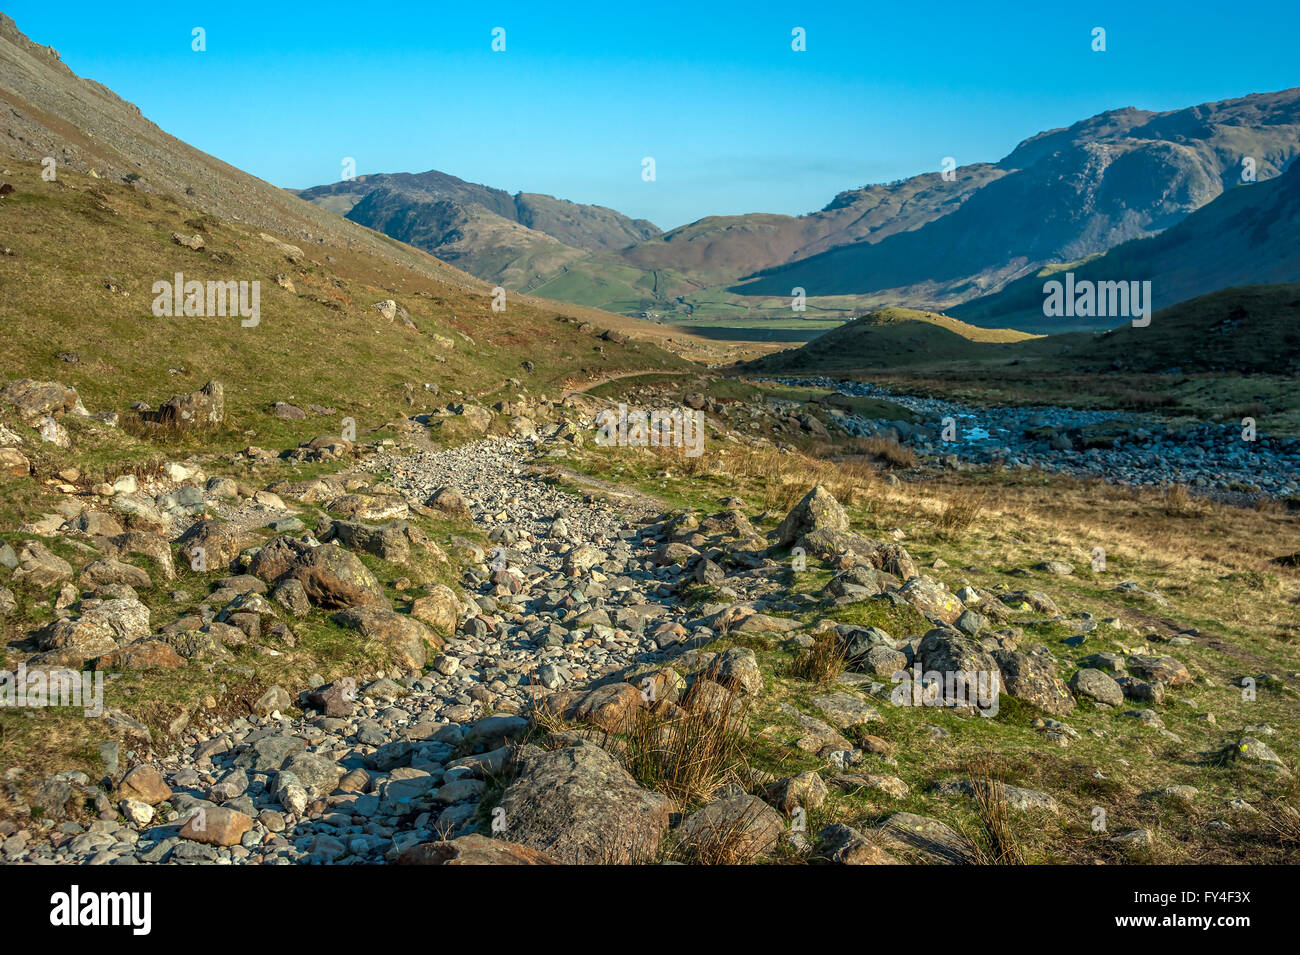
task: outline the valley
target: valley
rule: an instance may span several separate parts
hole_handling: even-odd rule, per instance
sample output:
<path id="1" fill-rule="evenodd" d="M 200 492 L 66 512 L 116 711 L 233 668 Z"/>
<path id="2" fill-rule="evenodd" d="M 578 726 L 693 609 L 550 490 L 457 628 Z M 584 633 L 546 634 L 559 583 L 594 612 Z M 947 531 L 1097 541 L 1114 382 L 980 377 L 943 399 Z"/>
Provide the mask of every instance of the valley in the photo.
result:
<path id="1" fill-rule="evenodd" d="M 670 229 L 606 206 L 479 184 L 440 171 L 366 174 L 304 189 L 281 189 L 170 134 L 0 15 L 0 788 L 0 863 L 20 867 L 127 866 L 158 893 L 195 890 L 175 866 L 242 866 L 597 865 L 933 866 L 926 879 L 978 867 L 1068 866 L 1115 881 L 1132 865 L 1293 866 L 1300 858 L 1300 265 L 1296 250 L 1300 88 L 1166 109 L 1117 108 L 1026 138 L 1004 157 L 843 191 L 815 213 L 710 216 Z M 571 112 L 539 80 L 537 97 L 557 125 Z M 267 898 L 310 908 L 279 883 Z M 498 83 L 467 57 L 456 69 Z M 626 428 L 628 416 L 677 428 Z M 286 105 L 309 102 L 285 82 Z"/>

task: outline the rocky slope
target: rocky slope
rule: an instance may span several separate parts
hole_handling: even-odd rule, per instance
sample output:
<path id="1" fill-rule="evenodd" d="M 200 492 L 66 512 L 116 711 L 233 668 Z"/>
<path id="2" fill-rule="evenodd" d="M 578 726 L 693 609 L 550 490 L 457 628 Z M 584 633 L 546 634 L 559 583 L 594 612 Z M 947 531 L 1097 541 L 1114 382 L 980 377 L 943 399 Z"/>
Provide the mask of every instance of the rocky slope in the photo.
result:
<path id="1" fill-rule="evenodd" d="M 1159 309 L 1229 287 L 1293 283 L 1300 279 L 1300 165 L 1294 164 L 1274 179 L 1247 184 L 1236 184 L 1159 235 L 1123 243 L 1101 256 L 1062 268 L 1017 280 L 998 293 L 969 301 L 950 310 L 960 319 L 984 326 L 1008 325 L 1053 334 L 1098 324 L 1047 318 L 1043 316 L 1043 283 L 1068 269 L 1078 281 L 1150 281 L 1154 308 Z"/>
<path id="2" fill-rule="evenodd" d="M 1092 747 L 1073 723 L 1133 754 L 1132 734 L 1171 752 L 1202 746 L 1165 727 L 1177 700 L 1213 691 L 1205 666 L 1234 670 L 1187 629 L 1153 649 L 1123 622 L 1071 611 L 1039 588 L 948 587 L 943 561 L 922 569 L 901 543 L 862 536 L 834 496 L 817 485 L 784 515 L 758 514 L 734 497 L 713 512 L 661 511 L 646 497 L 579 497 L 540 478 L 584 447 L 600 402 L 576 397 L 555 408 L 522 402 L 506 409 L 514 435 L 434 450 L 423 427 L 491 412 L 452 406 L 410 426 L 399 446 L 307 445 L 281 453 L 289 461 L 337 462 L 343 469 L 256 489 L 178 461 L 144 484 L 126 476 L 67 502 L 0 550 L 21 595 L 54 595 L 55 618 L 33 631 L 29 670 L 89 667 L 110 674 L 99 754 L 104 776 L 31 765 L 6 770 L 0 850 L 8 861 L 108 864 L 309 863 L 500 864 L 803 861 L 849 864 L 989 862 L 989 845 L 960 821 L 992 794 L 1021 825 L 1049 833 L 1097 799 L 1059 784 L 1054 793 L 933 764 L 903 780 L 900 742 L 935 752 L 989 725 L 1043 751 Z M 265 687 L 233 711 L 220 707 L 221 686 L 288 653 L 324 624 L 384 652 L 382 668 Z M 159 733 L 115 706 L 130 678 L 206 672 L 209 698 Z M 1216 727 L 1212 718 L 1200 734 L 1222 739 L 1233 764 L 1266 793 L 1291 777 L 1266 724 Z M 1211 805 L 1210 833 L 1253 824 L 1251 803 L 1204 792 L 1173 775 L 1142 798 L 1158 806 Z M 986 674 L 998 689 L 976 700 L 951 689 L 899 697 L 899 677 L 916 672 Z M 1118 826 L 1093 840 L 1111 858 L 1149 858 L 1163 838 L 1148 826 Z M 154 574 L 182 566 L 198 546 L 210 562 L 204 574 L 177 579 L 169 613 L 141 599 Z M 454 586 L 417 581 L 426 557 L 462 566 Z M 716 402 L 702 400 L 719 440 L 749 444 Z M 421 527 L 434 515 L 475 536 L 430 537 Z M 1049 583 L 1076 573 L 1069 562 L 1048 558 L 1040 569 Z M 1168 607 L 1166 597 L 1126 580 L 1117 590 Z M 786 566 L 796 552 L 818 569 L 812 585 Z M 838 821 L 865 796 L 873 823 Z M 1075 632 L 1049 648 L 1028 636 Z M 988 721 L 1001 708 L 1019 714 L 1009 726 Z M 873 624 L 838 622 L 864 610 Z"/>

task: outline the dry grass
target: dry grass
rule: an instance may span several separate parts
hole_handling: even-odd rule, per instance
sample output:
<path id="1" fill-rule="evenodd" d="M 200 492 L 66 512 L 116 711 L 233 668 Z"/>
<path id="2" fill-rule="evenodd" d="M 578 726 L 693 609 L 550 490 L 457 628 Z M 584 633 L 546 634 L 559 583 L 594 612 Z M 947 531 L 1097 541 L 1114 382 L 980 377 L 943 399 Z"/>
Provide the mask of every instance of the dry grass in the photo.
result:
<path id="1" fill-rule="evenodd" d="M 663 715 L 666 708 L 647 709 L 639 707 L 632 711 L 620 731 L 621 745 L 615 748 L 627 769 L 642 786 L 664 793 L 685 806 L 706 801 L 727 779 L 736 777 L 738 767 L 744 760 L 744 745 L 747 738 L 748 703 L 732 691 L 726 700 L 725 719 L 705 706 L 693 707 L 696 687 L 692 687 L 682 708 L 670 708 L 671 715 Z"/>
<path id="2" fill-rule="evenodd" d="M 853 444 L 853 448 L 861 453 L 882 461 L 892 468 L 899 469 L 910 469 L 917 465 L 917 456 L 912 450 L 901 445 L 897 439 L 891 436 L 873 436 L 867 438 L 857 439 Z"/>
<path id="3" fill-rule="evenodd" d="M 1026 865 L 1025 853 L 1012 823 L 1012 810 L 1005 797 L 1004 783 L 998 778 L 1002 773 L 1002 768 L 993 753 L 989 752 L 968 760 L 967 769 L 973 789 L 973 800 L 978 828 L 974 834 L 965 834 L 979 865 Z"/>
<path id="4" fill-rule="evenodd" d="M 1166 516 L 1175 517 L 1186 517 L 1197 513 L 1198 508 L 1186 485 L 1180 484 L 1173 484 L 1163 490 L 1163 509 Z"/>
<path id="5" fill-rule="evenodd" d="M 954 491 L 944 503 L 937 518 L 937 524 L 944 533 L 950 535 L 964 531 L 971 527 L 984 509 L 988 496 L 986 492 L 972 488 L 961 488 Z"/>
<path id="6" fill-rule="evenodd" d="M 790 666 L 790 676 L 816 685 L 834 687 L 845 668 L 845 648 L 834 630 L 828 629 L 814 635 L 812 647 L 800 651 Z"/>

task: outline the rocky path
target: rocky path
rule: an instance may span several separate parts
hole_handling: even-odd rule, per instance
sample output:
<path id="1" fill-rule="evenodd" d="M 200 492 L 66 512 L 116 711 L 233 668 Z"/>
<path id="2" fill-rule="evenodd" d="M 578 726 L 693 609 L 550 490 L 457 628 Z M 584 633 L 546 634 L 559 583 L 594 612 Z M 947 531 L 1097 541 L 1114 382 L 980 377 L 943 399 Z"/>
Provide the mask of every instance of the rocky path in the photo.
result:
<path id="1" fill-rule="evenodd" d="M 206 862 L 224 864 L 371 863 L 392 860 L 402 848 L 471 828 L 490 774 L 501 769 L 505 744 L 526 725 L 519 715 L 539 692 L 584 686 L 637 662 L 652 661 L 691 634 L 689 621 L 672 596 L 672 585 L 683 571 L 656 554 L 659 546 L 647 507 L 631 515 L 604 502 L 583 500 L 529 475 L 527 442 L 485 441 L 453 450 L 381 453 L 363 466 L 386 474 L 409 501 L 420 505 L 439 489 L 454 487 L 490 540 L 490 550 L 461 583 L 476 603 L 463 611 L 459 631 L 426 674 L 377 679 L 352 692 L 344 685 L 323 688 L 324 711 L 291 720 L 278 712 L 192 729 L 182 751 L 152 766 L 135 767 L 120 784 L 129 825 L 103 818 L 86 829 L 70 825 L 60 846 L 8 847 L 26 861 L 107 864 Z M 452 759 L 470 734 L 487 755 Z"/>
<path id="2" fill-rule="evenodd" d="M 914 411 L 921 419 L 918 423 L 875 421 L 845 413 L 839 421 L 850 434 L 872 435 L 893 429 L 902 442 L 924 453 L 981 465 L 999 461 L 1012 468 L 1033 468 L 1080 477 L 1099 477 L 1113 483 L 1140 486 L 1183 484 L 1205 491 L 1252 491 L 1273 496 L 1300 494 L 1300 440 L 1259 435 L 1254 441 L 1242 440 L 1242 425 L 1205 423 L 1179 428 L 1155 415 L 1042 406 L 1023 408 L 978 408 L 944 400 L 903 395 L 870 383 L 817 378 L 779 379 L 784 384 L 831 389 L 847 395 L 886 399 Z M 944 418 L 953 418 L 954 440 L 944 440 Z"/>

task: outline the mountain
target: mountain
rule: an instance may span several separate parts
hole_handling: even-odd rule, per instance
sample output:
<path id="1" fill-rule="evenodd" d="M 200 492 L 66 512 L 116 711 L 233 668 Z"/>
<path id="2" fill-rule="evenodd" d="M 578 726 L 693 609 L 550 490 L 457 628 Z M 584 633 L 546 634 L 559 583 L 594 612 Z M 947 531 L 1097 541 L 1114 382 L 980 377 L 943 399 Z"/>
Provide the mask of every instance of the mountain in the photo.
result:
<path id="1" fill-rule="evenodd" d="M 444 174 L 374 176 L 301 191 L 302 196 L 434 253 L 482 278 L 549 298 L 657 317 L 700 330 L 772 323 L 803 329 L 809 338 L 867 308 L 893 304 L 944 310 L 998 291 L 1043 269 L 1079 261 L 1174 226 L 1239 183 L 1245 159 L 1252 159 L 1259 187 L 1286 170 L 1300 149 L 1300 87 L 1159 113 L 1126 107 L 1032 136 L 998 162 L 959 166 L 949 181 L 936 172 L 843 192 L 818 211 L 798 216 L 761 213 L 706 218 L 661 234 L 652 225 L 609 210 L 474 185 Z M 791 316 L 790 299 L 794 288 L 804 288 L 810 306 L 805 316 Z"/>
<path id="2" fill-rule="evenodd" d="M 702 283 L 726 283 L 757 270 L 813 256 L 841 246 L 862 242 L 878 242 L 897 233 L 913 230 L 955 211 L 973 194 L 1006 173 L 990 164 L 978 164 L 959 169 L 953 182 L 944 181 L 938 173 L 913 177 L 891 185 L 875 185 L 841 193 L 822 210 L 801 217 L 764 214 L 705 218 L 624 250 L 620 257 L 629 264 L 648 269 L 675 269 Z M 789 288 L 774 294 L 789 296 Z"/>
<path id="3" fill-rule="evenodd" d="M 628 217 L 605 207 L 579 204 L 536 193 L 509 194 L 503 190 L 469 182 L 436 170 L 417 174 L 402 173 L 370 175 L 298 191 L 300 197 L 433 254 L 481 278 L 514 289 L 521 289 L 542 276 L 552 274 L 589 253 L 616 250 L 661 234 L 653 223 Z"/>
<path id="4" fill-rule="evenodd" d="M 952 314 L 976 325 L 1009 325 L 1045 332 L 1058 332 L 1098 326 L 1097 320 L 1072 322 L 1043 316 L 1043 283 L 1051 277 L 1059 278 L 1068 269 L 1078 281 L 1150 281 L 1155 309 L 1228 287 L 1300 281 L 1300 163 L 1293 163 L 1283 174 L 1271 180 L 1237 185 L 1159 235 L 1122 244 L 1097 258 L 1052 269 L 1015 281 L 999 292 L 950 309 Z"/>
<path id="5" fill-rule="evenodd" d="M 1259 181 L 1280 174 L 1300 150 L 1300 88 L 1158 113 L 1129 108 L 1113 111 L 1026 140 L 996 165 L 1003 171 L 949 213 L 918 228 L 893 234 L 875 242 L 853 244 L 759 272 L 755 278 L 737 284 L 730 290 L 745 295 L 788 295 L 791 287 L 804 286 L 810 296 L 885 295 L 902 302 L 924 301 L 944 307 L 973 298 L 1052 263 L 1072 262 L 1171 227 L 1239 182 L 1245 158 L 1253 159 Z"/>

